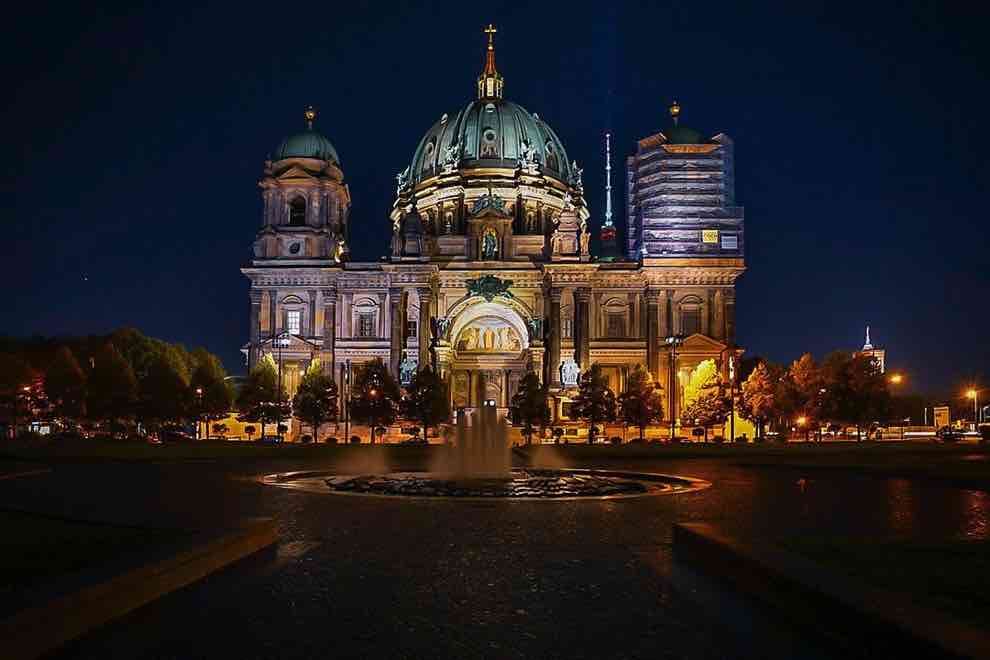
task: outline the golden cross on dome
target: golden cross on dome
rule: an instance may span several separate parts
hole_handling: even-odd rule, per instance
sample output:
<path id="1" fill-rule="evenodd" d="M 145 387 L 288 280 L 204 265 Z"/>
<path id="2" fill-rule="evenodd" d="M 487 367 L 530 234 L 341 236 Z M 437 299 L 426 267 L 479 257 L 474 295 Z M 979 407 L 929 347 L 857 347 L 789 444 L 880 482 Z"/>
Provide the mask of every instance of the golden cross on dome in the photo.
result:
<path id="1" fill-rule="evenodd" d="M 489 49 L 493 49 L 493 40 L 494 34 L 498 31 L 491 22 L 483 31 L 487 34 L 489 39 L 488 46 Z"/>

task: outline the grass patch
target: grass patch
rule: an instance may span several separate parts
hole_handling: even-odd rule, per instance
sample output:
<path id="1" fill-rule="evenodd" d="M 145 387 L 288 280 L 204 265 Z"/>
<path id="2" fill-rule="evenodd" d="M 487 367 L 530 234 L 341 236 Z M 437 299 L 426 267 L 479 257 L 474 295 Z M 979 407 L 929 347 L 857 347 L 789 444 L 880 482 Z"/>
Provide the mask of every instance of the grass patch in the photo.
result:
<path id="1" fill-rule="evenodd" d="M 14 592 L 89 568 L 108 563 L 127 554 L 139 552 L 179 538 L 181 532 L 96 523 L 18 511 L 0 510 L 0 527 L 3 531 L 3 541 L 0 545 L 0 600 L 5 600 Z"/>
<path id="2" fill-rule="evenodd" d="M 961 619 L 984 627 L 990 624 L 990 541 L 952 540 L 937 542 L 902 540 L 881 541 L 845 538 L 799 538 L 785 540 L 782 544 L 787 549 L 874 586 L 909 595 L 916 603 L 952 614 Z"/>

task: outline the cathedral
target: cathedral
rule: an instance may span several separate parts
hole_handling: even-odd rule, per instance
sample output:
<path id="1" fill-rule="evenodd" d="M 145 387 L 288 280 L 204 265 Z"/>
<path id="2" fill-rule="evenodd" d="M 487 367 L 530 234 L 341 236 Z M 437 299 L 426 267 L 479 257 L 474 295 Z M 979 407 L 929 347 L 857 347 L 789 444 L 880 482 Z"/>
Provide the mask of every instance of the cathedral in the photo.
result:
<path id="1" fill-rule="evenodd" d="M 379 262 L 351 262 L 348 252 L 350 195 L 342 163 L 332 143 L 316 129 L 316 111 L 306 109 L 304 131 L 284 139 L 265 166 L 260 184 L 264 210 L 250 265 L 241 269 L 250 282 L 250 338 L 244 349 L 250 367 L 268 354 L 278 363 L 289 395 L 314 358 L 342 385 L 365 363 L 379 357 L 404 385 L 421 366 L 433 365 L 447 384 L 452 408 L 471 410 L 484 400 L 506 412 L 521 378 L 531 370 L 550 386 L 554 423 L 566 426 L 579 375 L 594 363 L 600 364 L 614 392 L 621 393 L 630 370 L 641 363 L 664 389 L 666 419 L 676 418 L 692 371 L 708 360 L 728 379 L 741 350 L 735 344 L 735 281 L 744 271 L 743 211 L 734 198 L 733 143 L 726 135 L 705 136 L 680 124 L 680 107 L 673 103 L 669 128 L 640 140 L 625 161 L 626 207 L 624 242 L 619 247 L 611 207 L 611 144 L 606 145 L 607 205 L 601 221 L 601 254 L 593 256 L 581 169 L 555 131 L 540 115 L 504 98 L 505 81 L 496 66 L 492 26 L 475 97 L 462 108 L 442 113 L 415 147 L 410 163 L 397 175 L 388 255 Z"/>

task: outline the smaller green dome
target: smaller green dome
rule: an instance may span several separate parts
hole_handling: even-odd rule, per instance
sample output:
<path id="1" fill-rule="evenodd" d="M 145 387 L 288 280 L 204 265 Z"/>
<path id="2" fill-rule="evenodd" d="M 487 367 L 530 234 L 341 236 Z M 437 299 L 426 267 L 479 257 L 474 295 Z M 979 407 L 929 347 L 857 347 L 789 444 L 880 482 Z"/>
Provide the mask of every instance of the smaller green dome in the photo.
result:
<path id="1" fill-rule="evenodd" d="M 313 129 L 313 124 L 316 114 L 314 108 L 308 107 L 305 112 L 307 127 L 305 131 L 285 138 L 280 144 L 274 153 L 273 160 L 277 161 L 290 158 L 314 158 L 339 164 L 339 157 L 332 143 L 324 136 Z"/>
<path id="2" fill-rule="evenodd" d="M 669 144 L 702 144 L 708 141 L 703 139 L 698 131 L 687 127 L 674 125 L 662 131 L 664 135 L 667 139 Z"/>

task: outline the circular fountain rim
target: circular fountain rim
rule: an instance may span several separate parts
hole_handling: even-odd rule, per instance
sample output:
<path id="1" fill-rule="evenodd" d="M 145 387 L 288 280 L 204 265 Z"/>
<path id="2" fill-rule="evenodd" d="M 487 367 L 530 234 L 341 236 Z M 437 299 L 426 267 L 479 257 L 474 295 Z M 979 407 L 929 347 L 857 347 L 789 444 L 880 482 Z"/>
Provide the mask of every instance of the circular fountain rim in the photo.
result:
<path id="1" fill-rule="evenodd" d="M 298 491 L 323 494 L 392 500 L 449 501 L 485 501 L 534 502 L 595 501 L 638 498 L 689 493 L 703 490 L 712 486 L 712 482 L 694 477 L 661 473 L 582 468 L 545 468 L 533 467 L 528 469 L 555 471 L 573 474 L 585 474 L 628 479 L 632 481 L 658 482 L 678 487 L 662 489 L 649 489 L 643 492 L 599 495 L 573 495 L 554 497 L 528 496 L 508 496 L 504 497 L 467 495 L 463 496 L 390 494 L 334 490 L 326 486 L 324 479 L 333 476 L 372 476 L 365 474 L 350 474 L 324 470 L 294 471 L 264 475 L 256 480 L 263 484 Z M 383 474 L 387 475 L 404 474 L 427 474 L 440 475 L 445 473 L 422 470 L 395 470 Z M 524 470 L 528 468 L 513 468 L 513 470 Z"/>

